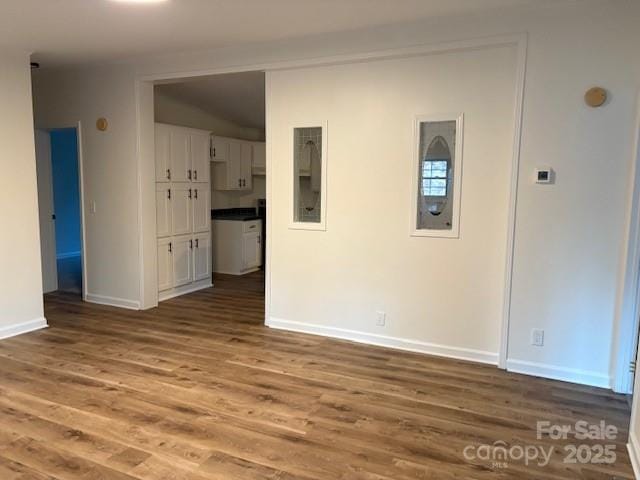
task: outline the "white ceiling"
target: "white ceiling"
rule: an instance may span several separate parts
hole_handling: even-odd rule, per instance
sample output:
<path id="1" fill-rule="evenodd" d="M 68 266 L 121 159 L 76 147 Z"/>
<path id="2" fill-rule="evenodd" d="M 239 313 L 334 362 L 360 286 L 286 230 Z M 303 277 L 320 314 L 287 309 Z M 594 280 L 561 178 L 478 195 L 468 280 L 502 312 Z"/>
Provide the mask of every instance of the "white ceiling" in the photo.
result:
<path id="1" fill-rule="evenodd" d="M 151 54 L 197 50 L 267 41 L 413 21 L 428 18 L 469 13 L 495 8 L 545 5 L 570 2 L 576 0 L 172 0 L 159 4 L 130 4 L 104 0 L 0 0 L 0 46 L 25 49 L 35 53 L 34 59 L 46 65 L 71 64 L 108 61 Z"/>
<path id="2" fill-rule="evenodd" d="M 265 81 L 263 72 L 245 72 L 204 77 L 200 77 L 180 83 L 157 85 L 155 91 L 196 106 L 221 118 L 232 121 L 241 126 L 265 129 Z"/>

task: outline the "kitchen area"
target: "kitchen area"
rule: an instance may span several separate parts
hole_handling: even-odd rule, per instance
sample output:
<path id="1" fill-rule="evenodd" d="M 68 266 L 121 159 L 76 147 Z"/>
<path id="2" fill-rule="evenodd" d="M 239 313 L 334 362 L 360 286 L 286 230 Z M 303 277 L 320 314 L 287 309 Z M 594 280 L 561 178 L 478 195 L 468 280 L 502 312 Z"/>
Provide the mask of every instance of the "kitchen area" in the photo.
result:
<path id="1" fill-rule="evenodd" d="M 264 291 L 264 262 L 266 250 L 266 148 L 264 138 L 264 72 L 246 72 L 239 74 L 216 75 L 183 80 L 179 82 L 157 85 L 154 91 L 155 117 L 156 197 L 156 215 L 158 246 L 158 300 L 162 301 L 206 288 L 246 288 L 260 292 Z"/>
<path id="2" fill-rule="evenodd" d="M 266 184 L 266 150 L 264 142 L 249 142 L 236 139 L 213 136 L 212 141 L 212 159 L 211 163 L 212 189 L 212 205 L 211 216 L 212 224 L 213 272 L 232 275 L 243 275 L 263 268 L 265 255 L 266 221 Z"/>

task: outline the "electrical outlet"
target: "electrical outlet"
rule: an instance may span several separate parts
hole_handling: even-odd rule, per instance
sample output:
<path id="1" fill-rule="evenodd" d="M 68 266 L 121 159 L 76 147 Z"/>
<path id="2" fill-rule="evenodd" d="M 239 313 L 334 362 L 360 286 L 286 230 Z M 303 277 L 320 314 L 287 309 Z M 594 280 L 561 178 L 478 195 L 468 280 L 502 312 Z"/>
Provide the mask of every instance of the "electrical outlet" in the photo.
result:
<path id="1" fill-rule="evenodd" d="M 385 326 L 386 320 L 386 313 L 382 311 L 377 311 L 376 314 L 376 325 L 379 326 Z"/>
<path id="2" fill-rule="evenodd" d="M 531 344 L 535 346 L 540 346 L 540 347 L 544 345 L 544 330 L 540 329 L 532 329 L 531 332 Z"/>

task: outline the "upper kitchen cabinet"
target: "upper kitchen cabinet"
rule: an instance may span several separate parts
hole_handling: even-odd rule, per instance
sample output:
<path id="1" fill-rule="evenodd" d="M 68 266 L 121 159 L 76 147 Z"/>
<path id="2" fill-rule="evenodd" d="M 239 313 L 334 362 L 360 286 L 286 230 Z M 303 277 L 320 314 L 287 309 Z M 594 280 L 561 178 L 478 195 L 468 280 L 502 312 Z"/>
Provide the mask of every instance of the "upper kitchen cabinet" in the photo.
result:
<path id="1" fill-rule="evenodd" d="M 252 173 L 255 175 L 266 175 L 266 144 L 262 142 L 255 142 L 252 146 L 253 150 L 252 169 Z"/>
<path id="2" fill-rule="evenodd" d="M 209 165 L 211 150 L 210 132 L 165 124 L 156 124 L 155 133 L 156 182 L 185 182 L 210 183 Z"/>
<path id="3" fill-rule="evenodd" d="M 211 142 L 210 136 L 207 131 L 200 133 L 191 133 L 190 136 L 191 158 L 191 167 L 192 171 L 191 178 L 193 182 L 202 183 L 208 183 L 210 175 L 210 166 L 209 168 L 211 150 L 210 152 Z"/>
<path id="4" fill-rule="evenodd" d="M 219 190 L 252 190 L 252 168 L 253 150 L 251 142 L 235 139 L 222 139 L 222 137 L 214 137 L 213 143 L 216 154 L 220 153 L 216 150 L 223 145 L 226 159 L 222 161 L 219 156 L 212 163 L 214 176 L 213 181 L 214 189 Z"/>
<path id="5" fill-rule="evenodd" d="M 178 182 L 187 182 L 191 180 L 191 175 L 190 140 L 190 136 L 186 129 L 174 128 L 170 128 L 169 134 L 170 136 L 170 171 L 171 181 Z"/>
<path id="6" fill-rule="evenodd" d="M 213 149 L 212 163 L 214 173 L 213 184 L 215 190 L 251 190 L 253 186 L 252 175 L 264 175 L 266 168 L 265 147 L 263 143 L 220 137 L 213 137 Z"/>
<path id="7" fill-rule="evenodd" d="M 156 124 L 155 133 L 155 149 L 156 171 L 156 182 L 169 182 L 171 178 L 170 151 L 170 133 L 169 126 L 161 124 Z"/>
<path id="8" fill-rule="evenodd" d="M 211 157 L 212 161 L 217 162 L 226 162 L 229 156 L 230 143 L 230 139 L 224 137 L 212 136 L 212 145 Z"/>

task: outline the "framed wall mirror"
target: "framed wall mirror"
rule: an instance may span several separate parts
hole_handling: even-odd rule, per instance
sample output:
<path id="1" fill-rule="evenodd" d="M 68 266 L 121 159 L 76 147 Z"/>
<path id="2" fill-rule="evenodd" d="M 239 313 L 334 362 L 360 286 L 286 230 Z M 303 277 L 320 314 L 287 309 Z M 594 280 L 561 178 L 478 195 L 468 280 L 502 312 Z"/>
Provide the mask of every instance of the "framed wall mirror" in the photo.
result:
<path id="1" fill-rule="evenodd" d="M 415 141 L 412 181 L 412 215 L 411 236 L 459 238 L 460 201 L 461 193 L 463 121 L 463 114 L 455 115 L 424 115 L 416 117 L 414 129 L 415 133 Z"/>
<path id="2" fill-rule="evenodd" d="M 290 197 L 292 201 L 291 209 L 292 217 L 289 228 L 312 230 L 326 230 L 326 189 L 327 167 L 327 122 L 311 122 L 291 127 L 290 143 L 292 152 L 291 161 L 292 185 Z"/>

